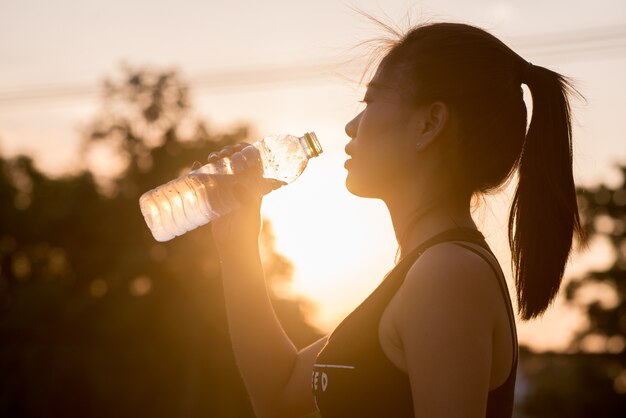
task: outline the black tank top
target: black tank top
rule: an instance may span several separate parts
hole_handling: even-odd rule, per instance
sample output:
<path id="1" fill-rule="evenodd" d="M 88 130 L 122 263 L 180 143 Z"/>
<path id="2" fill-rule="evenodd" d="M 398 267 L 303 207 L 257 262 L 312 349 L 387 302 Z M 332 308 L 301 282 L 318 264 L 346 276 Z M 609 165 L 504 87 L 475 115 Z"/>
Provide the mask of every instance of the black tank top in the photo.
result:
<path id="1" fill-rule="evenodd" d="M 395 366 L 388 358 L 380 346 L 378 329 L 381 316 L 386 307 L 403 282 L 408 271 L 420 255 L 429 247 L 440 242 L 463 241 L 479 244 L 493 254 L 480 231 L 468 228 L 455 228 L 443 232 L 433 237 L 409 253 L 387 274 L 382 282 L 370 296 L 339 324 L 318 356 L 312 374 L 312 388 L 317 407 L 323 418 L 372 417 L 414 417 L 410 382 L 407 374 Z M 496 274 L 508 310 L 510 324 L 514 338 L 514 355 L 511 370 L 505 382 L 488 393 L 486 418 L 504 418 L 512 416 L 518 350 L 513 310 L 503 273 L 498 263 L 471 246 L 458 244 L 478 254 L 488 262 Z"/>

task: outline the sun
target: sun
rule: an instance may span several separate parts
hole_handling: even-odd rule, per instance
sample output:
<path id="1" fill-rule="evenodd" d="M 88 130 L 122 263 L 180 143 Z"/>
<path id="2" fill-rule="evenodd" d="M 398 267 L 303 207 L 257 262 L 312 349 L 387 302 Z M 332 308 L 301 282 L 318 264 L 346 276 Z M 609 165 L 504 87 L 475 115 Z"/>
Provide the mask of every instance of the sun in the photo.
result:
<path id="1" fill-rule="evenodd" d="M 346 157 L 342 152 L 336 151 L 327 154 L 312 162 L 300 179 L 287 187 L 277 190 L 263 199 L 263 215 L 271 222 L 276 240 L 276 250 L 287 257 L 294 264 L 294 276 L 289 292 L 304 296 L 315 304 L 316 312 L 311 321 L 322 329 L 330 330 L 373 290 L 392 266 L 396 247 L 390 220 L 382 202 L 353 196 L 345 188 L 346 170 L 342 167 Z"/>

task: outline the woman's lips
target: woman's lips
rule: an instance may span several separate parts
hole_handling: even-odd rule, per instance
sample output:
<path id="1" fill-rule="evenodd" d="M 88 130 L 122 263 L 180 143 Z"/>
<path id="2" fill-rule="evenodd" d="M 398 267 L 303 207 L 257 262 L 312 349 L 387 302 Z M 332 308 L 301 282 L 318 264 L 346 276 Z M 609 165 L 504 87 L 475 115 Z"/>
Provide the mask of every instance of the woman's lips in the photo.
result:
<path id="1" fill-rule="evenodd" d="M 352 159 L 347 159 L 344 164 L 344 168 L 348 169 L 350 165 L 351 163 L 352 165 Z"/>

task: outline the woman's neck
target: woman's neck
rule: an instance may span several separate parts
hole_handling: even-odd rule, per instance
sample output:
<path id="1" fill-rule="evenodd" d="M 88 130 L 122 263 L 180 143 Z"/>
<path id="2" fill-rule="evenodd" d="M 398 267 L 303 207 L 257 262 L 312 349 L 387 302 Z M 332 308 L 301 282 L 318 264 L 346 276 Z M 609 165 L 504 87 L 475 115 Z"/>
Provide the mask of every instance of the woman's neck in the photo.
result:
<path id="1" fill-rule="evenodd" d="M 430 238 L 439 233 L 452 228 L 461 227 L 477 229 L 476 225 L 471 217 L 469 200 L 459 205 L 446 204 L 442 201 L 432 200 L 420 202 L 416 204 L 401 204 L 391 205 L 387 202 L 387 206 L 391 216 L 394 229 L 399 248 L 399 254 L 400 260 L 408 253 Z"/>

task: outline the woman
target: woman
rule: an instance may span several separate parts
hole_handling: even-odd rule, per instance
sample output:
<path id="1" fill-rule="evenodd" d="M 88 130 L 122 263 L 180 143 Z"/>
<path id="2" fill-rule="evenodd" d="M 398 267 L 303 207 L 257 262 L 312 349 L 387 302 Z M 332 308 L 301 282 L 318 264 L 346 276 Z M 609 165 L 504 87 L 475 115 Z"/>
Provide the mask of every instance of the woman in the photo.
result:
<path id="1" fill-rule="evenodd" d="M 399 245 L 400 260 L 374 292 L 328 336 L 297 352 L 276 319 L 266 290 L 258 247 L 261 195 L 239 186 L 237 192 L 242 208 L 212 223 L 213 232 L 221 260 L 229 325 L 236 359 L 256 413 L 263 417 L 300 416 L 318 409 L 323 417 L 511 417 L 517 360 L 517 345 L 514 316 L 501 268 L 470 216 L 471 198 L 500 188 L 517 171 L 519 180 L 510 212 L 509 231 L 519 313 L 524 321 L 542 314 L 557 294 L 575 231 L 582 238 L 572 173 L 571 131 L 568 99 L 569 85 L 563 76 L 542 67 L 530 64 L 489 33 L 465 24 L 437 23 L 416 27 L 398 40 L 385 55 L 366 91 L 365 109 L 347 124 L 347 189 L 358 196 L 380 199 L 387 205 Z M 533 99 L 533 116 L 527 132 L 527 114 L 520 84 L 527 84 Z M 240 150 L 244 143 L 210 156 L 209 161 Z"/>

